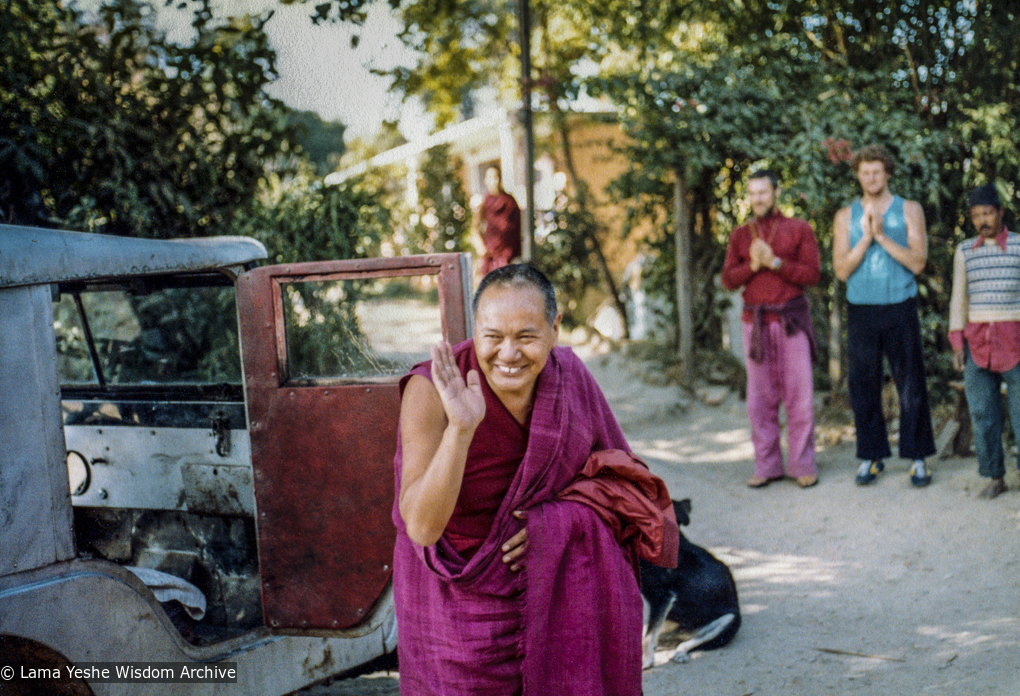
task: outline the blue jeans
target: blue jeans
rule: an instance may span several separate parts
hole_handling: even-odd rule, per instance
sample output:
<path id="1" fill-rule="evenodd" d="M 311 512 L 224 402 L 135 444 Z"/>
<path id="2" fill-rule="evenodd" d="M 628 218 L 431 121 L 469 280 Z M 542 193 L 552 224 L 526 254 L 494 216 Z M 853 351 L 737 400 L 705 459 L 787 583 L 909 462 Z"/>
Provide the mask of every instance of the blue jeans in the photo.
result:
<path id="1" fill-rule="evenodd" d="M 1014 437 L 1020 438 L 1020 364 L 1005 373 L 998 373 L 978 366 L 973 360 L 967 348 L 964 372 L 965 389 L 974 435 L 975 450 L 979 465 L 979 475 L 990 478 L 1001 478 L 1005 475 L 1004 454 L 1002 439 L 1003 410 L 1000 384 L 1005 383 L 1007 387 L 1007 401 Z"/>

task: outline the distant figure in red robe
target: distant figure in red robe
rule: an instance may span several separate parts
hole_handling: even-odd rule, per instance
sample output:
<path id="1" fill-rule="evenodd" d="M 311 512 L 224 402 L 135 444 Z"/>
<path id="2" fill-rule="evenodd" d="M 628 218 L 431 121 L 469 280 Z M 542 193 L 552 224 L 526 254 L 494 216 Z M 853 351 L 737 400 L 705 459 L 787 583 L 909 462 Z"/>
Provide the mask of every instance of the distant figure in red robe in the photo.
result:
<path id="1" fill-rule="evenodd" d="M 493 269 L 505 266 L 521 255 L 521 211 L 514 197 L 504 190 L 502 184 L 501 171 L 495 167 L 491 167 L 486 170 L 484 181 L 487 189 L 487 193 L 480 209 L 480 235 L 485 251 L 482 257 L 480 271 L 483 276 Z"/>

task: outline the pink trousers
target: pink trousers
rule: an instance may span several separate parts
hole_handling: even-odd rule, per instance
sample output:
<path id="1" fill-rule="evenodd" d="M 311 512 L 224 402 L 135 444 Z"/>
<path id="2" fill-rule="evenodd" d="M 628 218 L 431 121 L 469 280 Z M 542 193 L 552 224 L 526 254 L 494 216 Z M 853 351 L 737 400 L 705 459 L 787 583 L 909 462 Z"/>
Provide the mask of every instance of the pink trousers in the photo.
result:
<path id="1" fill-rule="evenodd" d="M 745 362 L 747 375 L 747 407 L 755 456 L 754 475 L 766 478 L 776 478 L 785 475 L 780 441 L 781 431 L 779 415 L 780 405 L 785 407 L 787 419 L 788 464 L 785 473 L 794 478 L 817 474 L 814 446 L 813 381 L 809 340 L 802 331 L 787 336 L 781 322 L 767 322 L 763 328 L 764 357 L 761 363 L 756 363 L 747 355 L 751 340 L 752 323 L 744 323 Z"/>

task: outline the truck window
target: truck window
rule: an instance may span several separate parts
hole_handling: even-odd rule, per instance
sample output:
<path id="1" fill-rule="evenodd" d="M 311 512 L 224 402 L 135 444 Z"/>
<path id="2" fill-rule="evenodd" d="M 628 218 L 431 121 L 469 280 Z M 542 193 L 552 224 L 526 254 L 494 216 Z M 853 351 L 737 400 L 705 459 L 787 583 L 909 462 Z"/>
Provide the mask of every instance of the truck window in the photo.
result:
<path id="1" fill-rule="evenodd" d="M 78 287 L 62 293 L 54 306 L 54 322 L 57 338 L 60 377 L 63 385 L 105 387 L 158 385 L 241 384 L 235 295 L 232 285 L 222 287 L 162 287 L 139 289 L 128 286 Z"/>
<path id="2" fill-rule="evenodd" d="M 398 377 L 416 363 L 429 358 L 429 349 L 442 339 L 442 325 L 438 293 L 433 277 L 416 276 L 369 279 L 343 279 L 287 282 L 282 285 L 281 297 L 288 349 L 286 384 L 319 384 Z"/>

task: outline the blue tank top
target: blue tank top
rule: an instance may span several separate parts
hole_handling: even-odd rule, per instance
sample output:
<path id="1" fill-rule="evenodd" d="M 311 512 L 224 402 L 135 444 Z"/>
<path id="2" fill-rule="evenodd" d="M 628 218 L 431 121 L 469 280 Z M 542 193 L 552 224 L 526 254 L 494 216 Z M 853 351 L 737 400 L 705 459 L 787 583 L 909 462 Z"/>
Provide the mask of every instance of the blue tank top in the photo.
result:
<path id="1" fill-rule="evenodd" d="M 847 301 L 853 304 L 897 304 L 915 296 L 918 292 L 914 274 L 896 260 L 878 243 L 871 243 L 860 264 L 847 281 Z M 904 199 L 896 195 L 883 216 L 883 227 L 885 235 L 901 246 L 908 247 L 907 228 L 904 213 Z M 851 219 L 849 229 L 849 244 L 852 249 L 864 235 L 861 225 L 864 210 L 859 198 L 851 205 Z"/>

